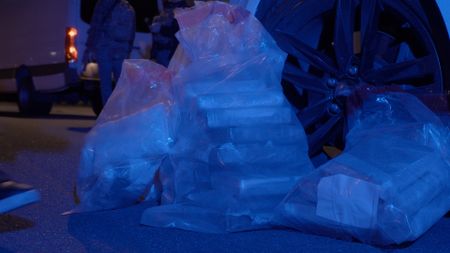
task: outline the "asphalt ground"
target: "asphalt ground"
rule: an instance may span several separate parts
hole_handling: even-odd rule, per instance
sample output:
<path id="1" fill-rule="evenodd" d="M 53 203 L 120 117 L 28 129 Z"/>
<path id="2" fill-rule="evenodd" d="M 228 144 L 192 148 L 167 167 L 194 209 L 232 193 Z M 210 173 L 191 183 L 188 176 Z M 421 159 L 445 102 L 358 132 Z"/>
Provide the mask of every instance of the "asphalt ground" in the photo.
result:
<path id="1" fill-rule="evenodd" d="M 8 173 L 16 180 L 31 184 L 41 193 L 41 199 L 39 203 L 21 208 L 0 216 L 0 252 L 186 252 L 404 252 L 450 252 L 450 218 L 443 218 L 421 237 L 417 241 L 397 247 L 379 248 L 356 242 L 342 241 L 327 237 L 312 235 L 286 229 L 254 231 L 226 234 L 207 234 L 174 229 L 156 228 L 140 225 L 141 214 L 147 207 L 145 203 L 117 210 L 78 214 L 70 216 L 61 216 L 62 213 L 74 207 L 72 192 L 78 168 L 80 150 L 83 144 L 83 138 L 96 121 L 90 107 L 79 105 L 75 106 L 63 105 L 55 106 L 48 118 L 27 118 L 19 117 L 15 105 L 2 103 L 0 107 L 0 169 Z"/>

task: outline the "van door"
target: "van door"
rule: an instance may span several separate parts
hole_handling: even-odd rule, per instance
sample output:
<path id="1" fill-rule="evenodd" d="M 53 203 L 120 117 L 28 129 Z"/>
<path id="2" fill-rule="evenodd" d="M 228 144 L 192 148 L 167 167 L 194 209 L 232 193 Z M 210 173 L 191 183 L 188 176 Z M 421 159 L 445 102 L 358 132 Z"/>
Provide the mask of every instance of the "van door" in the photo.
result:
<path id="1" fill-rule="evenodd" d="M 68 0 L 5 0 L 0 2 L 0 32 L 1 36 L 0 59 L 0 92 L 5 93 L 16 93 L 15 71 L 18 67 L 25 64 L 33 75 L 33 80 L 37 89 L 52 89 L 60 86 L 64 86 L 64 71 L 65 67 L 64 56 L 64 45 L 62 40 L 67 22 L 68 9 L 67 6 Z"/>

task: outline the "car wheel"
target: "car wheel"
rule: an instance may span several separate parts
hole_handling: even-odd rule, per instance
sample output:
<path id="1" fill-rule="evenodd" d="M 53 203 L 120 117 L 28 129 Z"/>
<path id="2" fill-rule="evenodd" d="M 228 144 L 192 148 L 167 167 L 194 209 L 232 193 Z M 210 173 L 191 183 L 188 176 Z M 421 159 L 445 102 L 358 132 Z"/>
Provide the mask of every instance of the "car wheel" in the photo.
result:
<path id="1" fill-rule="evenodd" d="M 24 115 L 47 115 L 50 113 L 52 106 L 52 102 L 39 100 L 39 93 L 36 92 L 33 82 L 31 73 L 26 66 L 22 66 L 17 69 L 16 74 L 17 96 L 18 96 L 17 100 L 18 102 L 19 112 Z"/>
<path id="2" fill-rule="evenodd" d="M 287 98 L 298 110 L 298 118 L 303 125 L 308 136 L 309 152 L 311 156 L 317 155 L 328 145 L 343 148 L 348 114 L 347 103 L 356 90 L 361 87 L 372 86 L 384 89 L 407 91 L 422 97 L 431 96 L 447 100 L 448 81 L 448 59 L 444 60 L 449 55 L 442 55 L 442 44 L 449 46 L 448 37 L 443 37 L 448 43 L 437 42 L 423 7 L 412 8 L 410 1 L 391 0 L 290 0 L 266 1 L 262 0 L 258 9 L 257 16 L 275 39 L 280 47 L 288 54 L 283 73 L 282 84 Z"/>

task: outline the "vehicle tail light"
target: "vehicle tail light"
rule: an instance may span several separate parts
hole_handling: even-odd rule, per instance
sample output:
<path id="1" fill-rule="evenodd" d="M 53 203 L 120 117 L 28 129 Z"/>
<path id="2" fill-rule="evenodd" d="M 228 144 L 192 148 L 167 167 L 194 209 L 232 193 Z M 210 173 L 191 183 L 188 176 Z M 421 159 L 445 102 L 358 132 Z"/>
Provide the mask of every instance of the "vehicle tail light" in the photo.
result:
<path id="1" fill-rule="evenodd" d="M 66 29 L 65 44 L 65 57 L 66 63 L 72 63 L 77 61 L 78 57 L 78 51 L 76 47 L 75 40 L 76 37 L 78 33 L 77 29 L 73 27 L 69 27 Z"/>

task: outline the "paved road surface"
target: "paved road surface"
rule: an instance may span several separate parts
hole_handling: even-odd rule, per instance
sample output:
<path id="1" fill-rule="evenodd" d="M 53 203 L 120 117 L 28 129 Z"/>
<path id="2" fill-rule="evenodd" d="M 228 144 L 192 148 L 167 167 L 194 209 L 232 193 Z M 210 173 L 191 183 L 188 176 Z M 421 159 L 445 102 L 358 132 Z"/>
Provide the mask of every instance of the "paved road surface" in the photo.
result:
<path id="1" fill-rule="evenodd" d="M 379 249 L 364 244 L 341 241 L 325 237 L 304 234 L 289 230 L 270 230 L 220 235 L 214 234 L 204 234 L 172 229 L 164 229 L 141 226 L 139 222 L 142 211 L 146 208 L 145 204 L 119 210 L 82 214 L 70 216 L 60 216 L 62 212 L 69 210 L 73 207 L 72 196 L 72 188 L 77 172 L 79 153 L 85 135 L 93 125 L 95 120 L 89 107 L 79 106 L 56 106 L 53 110 L 51 116 L 46 118 L 19 118 L 13 104 L 0 104 L 0 169 L 8 172 L 18 180 L 32 184 L 42 193 L 42 201 L 38 204 L 22 208 L 0 217 L 0 252 L 156 252 L 366 252 L 450 252 L 450 218 L 444 218 L 415 243 L 394 249 Z"/>

